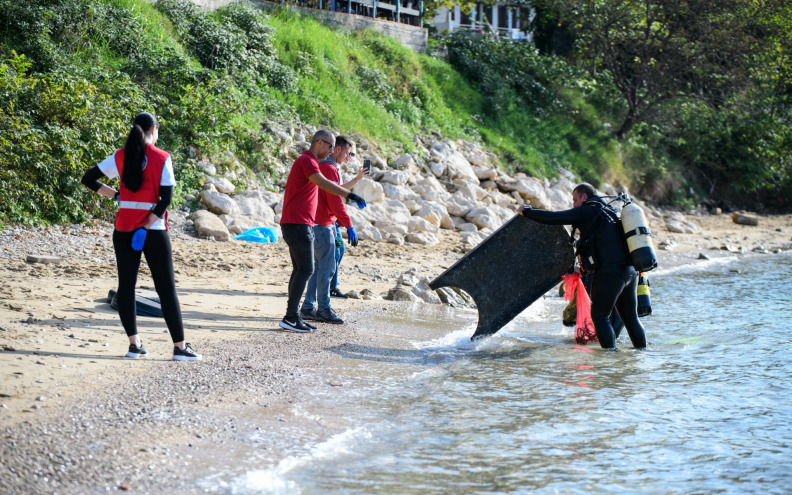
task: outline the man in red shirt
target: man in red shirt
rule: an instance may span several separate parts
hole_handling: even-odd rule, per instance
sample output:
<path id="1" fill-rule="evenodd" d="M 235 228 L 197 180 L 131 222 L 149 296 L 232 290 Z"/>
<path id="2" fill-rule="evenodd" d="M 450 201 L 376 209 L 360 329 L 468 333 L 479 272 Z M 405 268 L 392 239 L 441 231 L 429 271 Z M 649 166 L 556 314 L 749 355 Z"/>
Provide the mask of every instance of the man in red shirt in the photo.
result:
<path id="1" fill-rule="evenodd" d="M 350 245 L 357 246 L 357 235 L 345 207 L 343 199 L 339 196 L 320 190 L 313 231 L 314 239 L 315 270 L 308 282 L 305 298 L 300 311 L 302 319 L 343 325 L 343 320 L 335 314 L 330 305 L 330 283 L 336 270 L 334 225 L 336 221 L 347 229 Z M 341 135 L 336 137 L 335 147 L 327 157 L 319 162 L 320 171 L 330 181 L 340 185 L 341 179 L 338 166 L 349 161 L 353 143 L 348 137 Z M 363 178 L 363 168 L 361 168 L 357 177 L 341 187 L 350 187 Z"/>
<path id="2" fill-rule="evenodd" d="M 283 328 L 299 332 L 310 332 L 316 328 L 312 325 L 306 324 L 299 315 L 298 307 L 307 283 L 314 270 L 314 237 L 313 230 L 318 201 L 319 188 L 331 194 L 349 198 L 361 208 L 366 206 L 365 201 L 359 196 L 324 177 L 319 168 L 318 161 L 327 157 L 335 145 L 335 137 L 328 131 L 323 129 L 316 132 L 312 138 L 310 147 L 294 163 L 287 179 L 282 214 L 280 223 L 284 240 L 289 247 L 293 268 L 288 287 L 288 298 L 286 315 L 279 324 Z"/>

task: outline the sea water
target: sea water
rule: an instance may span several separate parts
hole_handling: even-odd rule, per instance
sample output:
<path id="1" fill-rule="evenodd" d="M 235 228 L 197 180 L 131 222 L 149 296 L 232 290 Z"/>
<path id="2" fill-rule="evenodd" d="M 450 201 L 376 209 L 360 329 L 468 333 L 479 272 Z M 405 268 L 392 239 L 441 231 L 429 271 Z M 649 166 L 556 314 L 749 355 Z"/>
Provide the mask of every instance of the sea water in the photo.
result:
<path id="1" fill-rule="evenodd" d="M 387 347 L 353 346 L 343 352 L 353 370 L 342 393 L 335 390 L 319 392 L 324 410 L 343 411 L 345 425 L 337 434 L 267 466 L 210 480 L 210 490 L 228 493 L 387 494 L 464 493 L 676 493 L 792 493 L 792 282 L 792 255 L 771 256 L 704 262 L 693 267 L 650 273 L 654 314 L 643 319 L 650 345 L 644 351 L 633 350 L 626 335 L 618 339 L 619 352 L 602 351 L 597 345 L 575 346 L 571 329 L 561 326 L 560 315 L 566 301 L 549 293 L 493 337 L 471 343 L 477 313 L 423 305 L 403 307 L 369 322 L 372 331 L 391 331 L 394 344 Z"/>

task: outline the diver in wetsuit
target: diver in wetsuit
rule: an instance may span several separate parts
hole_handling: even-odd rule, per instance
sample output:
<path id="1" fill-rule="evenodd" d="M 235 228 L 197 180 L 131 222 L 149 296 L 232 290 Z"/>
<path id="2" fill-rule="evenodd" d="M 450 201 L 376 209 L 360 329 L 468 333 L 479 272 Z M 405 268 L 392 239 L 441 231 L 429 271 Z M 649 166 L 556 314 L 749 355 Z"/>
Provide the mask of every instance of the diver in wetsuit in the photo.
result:
<path id="1" fill-rule="evenodd" d="M 617 212 L 598 197 L 592 185 L 584 183 L 577 185 L 572 194 L 574 209 L 557 212 L 538 210 L 522 204 L 516 212 L 541 223 L 556 225 L 571 225 L 580 231 L 579 246 L 588 246 L 586 250 L 578 249 L 585 270 L 595 272 L 591 288 L 591 315 L 601 348 L 615 348 L 616 335 L 608 317 L 615 306 L 635 348 L 646 348 L 645 330 L 638 318 L 636 290 L 638 274 L 630 263 L 630 258 Z"/>

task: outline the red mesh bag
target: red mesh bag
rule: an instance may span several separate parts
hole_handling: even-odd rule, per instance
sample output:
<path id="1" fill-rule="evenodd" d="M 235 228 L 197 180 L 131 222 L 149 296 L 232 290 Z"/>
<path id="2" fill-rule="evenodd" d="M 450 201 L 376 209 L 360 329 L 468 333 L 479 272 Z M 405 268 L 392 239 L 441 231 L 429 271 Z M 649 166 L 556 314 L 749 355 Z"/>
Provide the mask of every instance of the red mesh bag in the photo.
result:
<path id="1" fill-rule="evenodd" d="M 575 298 L 577 312 L 575 330 L 575 344 L 583 345 L 597 341 L 596 333 L 591 316 L 591 302 L 583 284 L 580 274 L 576 272 L 571 274 L 564 274 L 562 278 L 564 282 L 564 296 L 567 301 L 571 301 Z"/>

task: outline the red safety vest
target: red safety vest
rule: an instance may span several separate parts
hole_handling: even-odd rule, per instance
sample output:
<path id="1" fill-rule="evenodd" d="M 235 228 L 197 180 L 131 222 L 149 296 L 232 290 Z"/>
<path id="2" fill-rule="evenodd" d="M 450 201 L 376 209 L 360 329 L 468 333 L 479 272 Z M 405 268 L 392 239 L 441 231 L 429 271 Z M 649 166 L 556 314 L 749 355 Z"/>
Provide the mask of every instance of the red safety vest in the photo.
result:
<path id="1" fill-rule="evenodd" d="M 138 229 L 146 224 L 150 214 L 160 199 L 159 191 L 163 168 L 168 157 L 168 153 L 150 144 L 145 148 L 145 155 L 148 163 L 143 171 L 143 182 L 139 189 L 133 192 L 126 188 L 122 180 L 119 181 L 119 191 L 120 195 L 119 210 L 116 216 L 115 228 L 120 231 L 130 231 Z M 123 177 L 123 171 L 125 150 L 122 148 L 116 152 L 115 157 L 116 165 L 119 173 L 119 177 Z M 166 230 L 168 229 L 167 220 L 167 211 L 164 215 Z"/>

